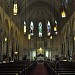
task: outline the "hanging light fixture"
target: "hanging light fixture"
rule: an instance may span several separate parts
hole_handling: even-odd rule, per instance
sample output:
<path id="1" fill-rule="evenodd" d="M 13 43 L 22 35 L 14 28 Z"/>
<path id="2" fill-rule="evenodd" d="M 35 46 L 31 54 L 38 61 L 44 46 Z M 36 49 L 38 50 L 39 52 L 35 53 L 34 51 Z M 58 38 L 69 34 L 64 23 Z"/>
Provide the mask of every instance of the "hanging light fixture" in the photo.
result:
<path id="1" fill-rule="evenodd" d="M 63 18 L 67 17 L 66 16 L 66 12 L 64 8 L 63 8 L 61 12 L 62 19 Z"/>
<path id="2" fill-rule="evenodd" d="M 66 17 L 66 10 L 65 5 L 66 4 L 62 3 L 61 12 L 61 17 L 64 18 Z"/>
<path id="3" fill-rule="evenodd" d="M 13 9 L 13 15 L 17 15 L 18 7 L 17 2 L 18 1 L 14 2 Z"/>

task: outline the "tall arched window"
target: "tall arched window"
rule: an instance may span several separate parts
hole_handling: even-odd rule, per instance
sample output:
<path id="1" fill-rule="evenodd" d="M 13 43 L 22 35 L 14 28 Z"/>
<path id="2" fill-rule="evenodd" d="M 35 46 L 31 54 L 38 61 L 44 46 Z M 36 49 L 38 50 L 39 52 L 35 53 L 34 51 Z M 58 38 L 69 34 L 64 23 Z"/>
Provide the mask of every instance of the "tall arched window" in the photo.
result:
<path id="1" fill-rule="evenodd" d="M 42 24 L 43 23 L 39 22 L 39 28 L 38 26 L 39 30 L 39 37 L 42 37 Z"/>
<path id="2" fill-rule="evenodd" d="M 24 20 L 24 34 L 26 34 L 26 22 Z"/>
<path id="3" fill-rule="evenodd" d="M 57 21 L 55 19 L 55 21 L 54 25 L 55 23 L 54 28 L 54 32 L 56 36 L 58 34 L 57 25 Z"/>
<path id="4" fill-rule="evenodd" d="M 47 27 L 47 36 L 50 36 L 51 34 L 51 26 L 49 21 L 48 20 Z"/>
<path id="5" fill-rule="evenodd" d="M 30 35 L 34 35 L 34 25 L 32 21 L 31 20 L 30 27 Z"/>

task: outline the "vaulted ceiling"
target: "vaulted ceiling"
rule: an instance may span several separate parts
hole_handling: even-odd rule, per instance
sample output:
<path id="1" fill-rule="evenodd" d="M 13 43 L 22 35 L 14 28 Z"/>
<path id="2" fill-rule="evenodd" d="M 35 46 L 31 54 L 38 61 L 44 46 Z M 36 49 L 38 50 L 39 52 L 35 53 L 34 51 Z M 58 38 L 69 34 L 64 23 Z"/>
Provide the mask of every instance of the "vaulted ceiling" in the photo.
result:
<path id="1" fill-rule="evenodd" d="M 61 29 L 62 25 L 62 19 L 63 21 L 65 20 L 61 18 L 60 9 L 61 9 L 62 1 L 64 3 L 66 8 L 67 14 L 67 18 L 65 19 L 69 18 L 72 13 L 73 13 L 75 5 L 74 2 L 75 4 L 75 0 L 1 0 L 4 4 L 5 2 L 5 10 L 10 16 L 12 9 L 13 11 L 13 2 L 16 1 L 17 1 L 18 5 L 18 15 L 15 17 L 13 18 L 18 18 L 19 21 L 21 26 L 23 27 L 23 24 L 24 20 L 29 23 L 29 21 L 37 22 L 38 23 L 40 21 L 45 23 L 46 24 L 45 22 L 49 20 L 53 26 L 54 23 L 54 20 L 57 20 L 58 24 L 59 31 Z M 8 7 L 8 11 L 7 9 Z"/>

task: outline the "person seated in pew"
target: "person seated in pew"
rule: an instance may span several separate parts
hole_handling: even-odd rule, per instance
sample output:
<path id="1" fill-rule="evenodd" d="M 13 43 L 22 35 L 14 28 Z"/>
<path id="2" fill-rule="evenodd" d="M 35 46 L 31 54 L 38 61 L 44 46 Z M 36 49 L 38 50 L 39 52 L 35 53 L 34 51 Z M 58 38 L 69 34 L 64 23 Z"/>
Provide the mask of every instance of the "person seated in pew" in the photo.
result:
<path id="1" fill-rule="evenodd" d="M 59 58 L 57 58 L 55 62 L 55 68 L 59 68 L 60 66 Z"/>

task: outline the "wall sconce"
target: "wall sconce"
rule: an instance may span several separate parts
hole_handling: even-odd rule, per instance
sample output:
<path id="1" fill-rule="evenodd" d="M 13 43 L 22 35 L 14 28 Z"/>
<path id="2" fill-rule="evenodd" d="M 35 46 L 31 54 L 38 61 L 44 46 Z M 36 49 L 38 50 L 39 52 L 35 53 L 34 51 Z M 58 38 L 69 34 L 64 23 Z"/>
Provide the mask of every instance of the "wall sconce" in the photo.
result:
<path id="1" fill-rule="evenodd" d="M 75 35 L 74 37 L 74 42 L 75 40 Z"/>
<path id="2" fill-rule="evenodd" d="M 31 35 L 29 33 L 28 37 L 29 41 L 31 39 Z"/>
<path id="3" fill-rule="evenodd" d="M 5 36 L 5 41 L 6 43 L 7 39 Z"/>
<path id="4" fill-rule="evenodd" d="M 58 31 L 56 31 L 55 34 L 56 36 L 58 33 Z"/>
<path id="5" fill-rule="evenodd" d="M 51 35 L 50 37 L 51 41 L 53 37 Z"/>
<path id="6" fill-rule="evenodd" d="M 15 51 L 15 55 L 19 54 L 17 53 L 19 52 Z"/>

